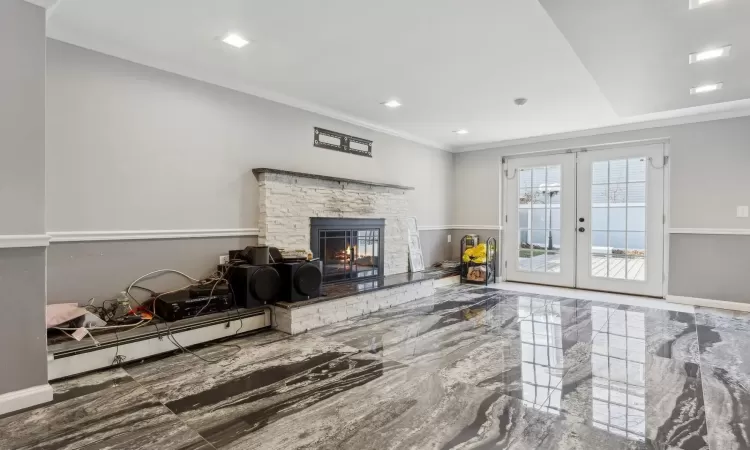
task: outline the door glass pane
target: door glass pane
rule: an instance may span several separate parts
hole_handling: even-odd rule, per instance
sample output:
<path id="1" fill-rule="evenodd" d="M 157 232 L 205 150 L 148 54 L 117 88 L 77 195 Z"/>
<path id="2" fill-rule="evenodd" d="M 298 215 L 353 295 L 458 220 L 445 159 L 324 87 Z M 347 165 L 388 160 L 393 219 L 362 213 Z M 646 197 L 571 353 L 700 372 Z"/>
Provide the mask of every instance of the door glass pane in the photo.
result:
<path id="1" fill-rule="evenodd" d="M 518 210 L 519 230 L 518 241 L 519 251 L 517 263 L 518 271 L 560 273 L 560 253 L 561 205 L 560 197 L 561 191 L 561 165 L 550 165 L 523 169 L 519 170 L 519 197 Z"/>
<path id="2" fill-rule="evenodd" d="M 646 231 L 646 157 L 596 162 L 592 164 L 591 247 L 591 276 L 598 277 L 645 281 Z"/>

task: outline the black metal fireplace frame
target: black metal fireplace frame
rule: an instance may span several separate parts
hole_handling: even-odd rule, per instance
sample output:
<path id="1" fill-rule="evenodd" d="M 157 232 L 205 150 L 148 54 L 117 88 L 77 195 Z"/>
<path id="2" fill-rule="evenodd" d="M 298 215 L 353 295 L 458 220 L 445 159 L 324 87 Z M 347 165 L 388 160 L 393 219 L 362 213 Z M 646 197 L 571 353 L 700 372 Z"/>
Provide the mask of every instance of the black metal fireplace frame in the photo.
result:
<path id="1" fill-rule="evenodd" d="M 318 217 L 311 219 L 310 247 L 314 257 L 321 257 L 320 250 L 320 231 L 358 231 L 375 229 L 379 230 L 378 237 L 378 264 L 377 271 L 378 275 L 369 277 L 353 277 L 342 280 L 323 282 L 327 283 L 351 281 L 355 280 L 358 281 L 376 278 L 384 276 L 385 219 L 372 218 L 362 219 L 340 218 Z"/>

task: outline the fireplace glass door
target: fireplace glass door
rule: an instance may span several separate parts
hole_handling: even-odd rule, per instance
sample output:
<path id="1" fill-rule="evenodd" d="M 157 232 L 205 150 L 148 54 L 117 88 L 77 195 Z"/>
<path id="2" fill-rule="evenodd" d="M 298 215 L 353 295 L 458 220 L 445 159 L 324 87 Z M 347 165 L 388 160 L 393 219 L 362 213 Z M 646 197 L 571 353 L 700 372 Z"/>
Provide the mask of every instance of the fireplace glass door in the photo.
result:
<path id="1" fill-rule="evenodd" d="M 384 221 L 380 219 L 317 219 L 312 220 L 312 246 L 313 254 L 323 262 L 323 283 L 350 280 L 357 280 L 383 276 L 383 262 L 382 258 Z"/>
<path id="2" fill-rule="evenodd" d="M 320 257 L 323 262 L 324 274 L 323 272 L 324 282 L 361 278 L 366 278 L 379 276 L 379 263 L 380 257 L 379 250 L 380 230 L 376 229 L 367 230 L 320 230 L 319 235 Z"/>

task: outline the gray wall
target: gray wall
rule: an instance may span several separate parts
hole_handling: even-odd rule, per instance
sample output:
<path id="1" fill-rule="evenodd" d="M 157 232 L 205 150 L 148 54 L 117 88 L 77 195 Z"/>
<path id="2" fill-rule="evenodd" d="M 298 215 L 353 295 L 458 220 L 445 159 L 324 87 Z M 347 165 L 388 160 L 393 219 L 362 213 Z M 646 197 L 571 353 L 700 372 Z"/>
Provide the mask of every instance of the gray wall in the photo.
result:
<path id="1" fill-rule="evenodd" d="M 623 132 L 521 145 L 515 145 L 459 154 L 455 157 L 456 211 L 455 222 L 479 225 L 498 225 L 501 217 L 500 170 L 502 156 L 542 151 L 648 139 L 669 138 L 671 159 L 670 166 L 670 212 L 671 228 L 695 228 L 750 229 L 750 219 L 736 218 L 736 206 L 750 204 L 750 117 Z M 716 278 L 711 279 L 704 275 L 721 267 L 730 272 L 738 267 L 750 272 L 750 261 L 742 251 L 721 254 L 707 246 L 710 256 L 695 259 L 689 273 L 683 264 L 670 265 L 669 294 L 725 300 L 736 299 L 736 295 L 726 296 L 730 292 L 737 292 L 743 280 L 739 278 L 728 280 L 735 285 L 730 288 Z M 670 260 L 683 256 L 694 240 L 696 245 L 704 245 L 706 241 L 716 241 L 718 249 L 720 237 L 697 235 L 672 236 L 670 240 Z M 697 279 L 704 283 L 699 295 L 686 281 Z M 475 195 L 483 186 L 490 186 L 486 195 Z M 750 236 L 736 236 L 735 242 L 750 240 Z"/>
<path id="2" fill-rule="evenodd" d="M 0 235 L 44 234 L 44 193 L 45 173 L 44 140 L 45 10 L 21 0 L 3 0 L 0 5 L 0 104 Z M 0 394 L 47 383 L 45 325 L 45 247 L 0 249 L 0 327 L 4 341 L 0 349 L 0 357 L 3 367 L 0 371 Z"/>
<path id="3" fill-rule="evenodd" d="M 0 58 L 2 68 L 0 72 L 0 208 L 0 235 L 25 234 L 43 234 L 45 230 L 44 223 L 45 180 L 44 167 L 44 149 L 45 31 L 44 10 L 20 0 L 0 1 Z"/>
<path id="4" fill-rule="evenodd" d="M 750 269 L 750 236 L 732 235 L 686 235 L 676 234 L 671 237 L 670 272 L 670 295 L 724 300 L 750 304 L 750 291 L 747 280 Z"/>
<path id="5" fill-rule="evenodd" d="M 84 303 L 92 297 L 101 300 L 113 297 L 128 286 L 133 281 L 146 273 L 165 268 L 179 270 L 193 277 L 206 277 L 216 269 L 219 255 L 225 255 L 229 249 L 239 249 L 258 243 L 256 238 L 228 238 L 221 238 L 115 241 L 102 242 L 58 243 L 50 246 L 48 252 L 48 303 L 78 302 Z M 165 275 L 138 284 L 159 291 L 187 285 L 186 280 L 178 275 Z"/>
<path id="6" fill-rule="evenodd" d="M 184 230 L 254 228 L 258 226 L 258 190 L 251 168 L 267 167 L 407 185 L 417 188 L 409 193 L 410 215 L 416 216 L 421 225 L 448 225 L 452 212 L 453 154 L 251 96 L 49 39 L 47 55 L 47 231 Z M 137 276 L 159 268 L 181 268 L 194 277 L 208 272 L 231 245 L 224 239 L 185 239 L 113 242 L 53 243 L 49 250 L 49 302 L 87 301 L 91 297 L 113 297 Z M 312 147 L 314 125 L 374 140 L 373 159 Z M 449 257 L 447 239 L 432 238 L 440 232 L 422 232 L 426 264 Z M 161 288 L 181 287 L 182 279 L 169 277 L 154 282 Z"/>
<path id="7" fill-rule="evenodd" d="M 45 308 L 45 247 L 0 249 L 0 303 L 2 307 L 2 314 L 0 318 L 0 325 L 4 342 L 0 348 L 0 357 L 3 365 L 0 371 L 0 394 L 45 384 L 47 379 Z"/>
<path id="8" fill-rule="evenodd" d="M 423 225 L 445 225 L 450 222 L 453 166 L 453 154 L 234 91 L 143 66 L 50 39 L 48 45 L 47 143 L 47 231 L 98 231 L 102 230 L 255 228 L 258 220 L 257 182 L 250 169 L 267 167 L 405 185 L 417 188 L 409 194 L 410 212 Z M 313 147 L 314 125 L 374 140 L 373 159 Z M 202 213 L 196 213 L 194 206 L 200 204 Z"/>
<path id="9" fill-rule="evenodd" d="M 448 237 L 452 232 L 449 230 L 444 229 L 442 230 L 428 230 L 420 231 L 420 238 L 425 266 L 428 267 L 435 263 L 451 259 L 452 254 L 450 245 L 447 241 Z"/>

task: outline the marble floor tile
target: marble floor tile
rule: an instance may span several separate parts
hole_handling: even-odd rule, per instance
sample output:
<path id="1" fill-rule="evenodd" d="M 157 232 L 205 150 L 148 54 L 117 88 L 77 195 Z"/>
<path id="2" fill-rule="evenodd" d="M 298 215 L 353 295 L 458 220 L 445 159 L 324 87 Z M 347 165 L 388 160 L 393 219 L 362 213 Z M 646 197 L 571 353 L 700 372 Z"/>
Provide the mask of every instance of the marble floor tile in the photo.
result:
<path id="1" fill-rule="evenodd" d="M 610 323 L 617 326 L 622 330 L 628 330 L 626 334 L 631 335 L 637 334 L 643 336 L 646 342 L 646 351 L 654 355 L 667 358 L 673 358 L 698 364 L 700 360 L 700 355 L 695 315 L 690 313 L 666 310 L 623 305 L 619 308 L 626 313 L 618 313 L 610 317 Z"/>
<path id="2" fill-rule="evenodd" d="M 294 336 L 276 332 L 265 332 L 192 349 L 204 362 L 185 352 L 56 383 L 54 403 L 0 418 L 0 448 L 227 449 L 446 449 L 450 448 L 555 449 L 750 449 L 750 314 L 698 308 L 696 313 L 658 309 L 633 298 L 625 305 L 597 300 L 597 293 L 588 293 L 583 300 L 508 291 L 490 287 L 465 285 L 439 288 L 434 296 Z"/>
<path id="3" fill-rule="evenodd" d="M 591 432 L 591 440 L 588 444 L 585 432 L 578 437 L 593 449 L 602 430 L 611 434 L 615 440 L 624 438 L 615 448 L 640 448 L 707 449 L 707 422 L 700 367 L 695 363 L 651 355 L 644 350 L 622 358 L 612 353 L 601 353 L 601 348 L 594 347 L 588 361 L 567 371 L 559 388 L 561 393 L 560 410 L 566 424 L 579 422 Z"/>
<path id="4" fill-rule="evenodd" d="M 747 346 L 750 341 L 750 314 L 704 308 L 698 308 L 696 316 L 701 363 L 704 376 L 703 386 L 707 412 L 709 442 L 712 448 L 731 449 L 750 449 L 750 351 Z"/>
<path id="5" fill-rule="evenodd" d="M 522 311 L 528 306 L 521 300 L 515 307 L 521 311 L 518 320 L 500 330 L 490 327 L 486 329 L 484 339 L 441 369 L 440 374 L 465 383 L 495 390 L 508 395 L 534 402 L 540 396 L 547 397 L 549 389 L 558 385 L 565 371 L 590 358 L 592 329 L 592 312 L 590 307 L 575 308 L 562 306 L 558 303 L 551 302 L 527 315 Z M 606 315 L 602 315 L 600 326 L 606 323 Z"/>
<path id="6" fill-rule="evenodd" d="M 524 407 L 522 401 L 487 390 L 452 381 L 431 373 L 409 372 L 410 368 L 398 367 L 364 385 L 342 392 L 281 419 L 232 443 L 230 449 L 378 449 L 393 448 L 416 449 L 439 448 L 484 448 L 532 449 L 537 447 L 538 440 L 547 425 L 546 419 L 537 411 Z"/>
<path id="7" fill-rule="evenodd" d="M 732 374 L 726 369 L 703 364 L 702 368 L 703 378 L 703 387 L 708 428 L 708 441 L 711 449 L 724 449 L 729 450 L 750 449 L 750 386 L 747 375 L 740 377 Z"/>
<path id="8" fill-rule="evenodd" d="M 54 398 L 52 403 L 12 416 L 0 419 L 0 449 L 69 449 L 88 448 L 137 449 L 149 448 L 170 449 L 208 449 L 213 448 L 198 433 L 184 425 L 180 420 L 154 397 L 137 383 L 123 369 L 114 369 L 53 383 Z"/>
<path id="9" fill-rule="evenodd" d="M 241 352 L 233 354 L 217 364 L 204 363 L 187 354 L 163 360 L 127 367 L 128 373 L 188 425 L 217 447 L 229 445 L 236 440 L 288 415 L 347 389 L 366 383 L 371 379 L 379 376 L 388 368 L 400 364 L 383 361 L 369 354 L 358 354 L 357 349 L 310 334 L 304 334 L 255 346 L 243 344 Z M 255 336 L 251 340 L 263 340 L 263 336 Z"/>
<path id="10" fill-rule="evenodd" d="M 696 314 L 696 319 L 701 363 L 725 369 L 729 374 L 739 379 L 748 378 L 750 373 L 750 322 L 750 313 L 738 313 L 726 311 L 699 308 Z"/>

